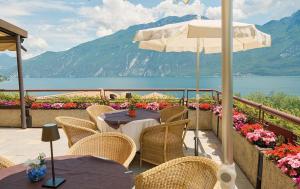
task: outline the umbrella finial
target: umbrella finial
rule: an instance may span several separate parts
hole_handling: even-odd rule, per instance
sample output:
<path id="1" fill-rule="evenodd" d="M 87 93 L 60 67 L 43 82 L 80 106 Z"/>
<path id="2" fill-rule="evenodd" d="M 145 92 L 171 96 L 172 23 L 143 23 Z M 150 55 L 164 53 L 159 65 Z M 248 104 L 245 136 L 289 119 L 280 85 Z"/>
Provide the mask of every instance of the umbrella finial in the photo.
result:
<path id="1" fill-rule="evenodd" d="M 189 2 L 189 0 L 181 0 L 186 4 L 190 3 Z"/>

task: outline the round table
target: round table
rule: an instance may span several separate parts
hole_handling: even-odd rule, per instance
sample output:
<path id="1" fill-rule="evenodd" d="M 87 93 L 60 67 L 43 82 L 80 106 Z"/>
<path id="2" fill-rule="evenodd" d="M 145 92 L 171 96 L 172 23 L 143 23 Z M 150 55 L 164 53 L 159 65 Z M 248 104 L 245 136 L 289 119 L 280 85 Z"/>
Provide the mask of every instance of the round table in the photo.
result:
<path id="1" fill-rule="evenodd" d="M 160 123 L 160 113 L 155 111 L 145 110 L 141 109 L 137 109 L 136 112 L 136 117 L 130 117 L 128 114 L 128 110 L 117 111 L 113 112 L 105 113 L 98 116 L 97 125 L 98 129 L 102 132 L 119 132 L 124 134 L 130 137 L 135 142 L 136 146 L 136 150 L 139 151 L 140 147 L 140 145 L 139 141 L 140 135 L 143 129 L 157 125 Z"/>
<path id="2" fill-rule="evenodd" d="M 133 185 L 133 179 L 131 174 L 126 173 L 127 169 L 121 165 L 113 161 L 107 160 L 102 159 L 90 156 L 64 156 L 55 158 L 55 173 L 57 177 L 62 177 L 66 179 L 66 182 L 61 185 L 58 189 L 108 189 L 106 188 L 114 189 L 131 189 Z M 0 169 L 0 188 L 7 189 L 41 189 L 43 184 L 47 179 L 51 178 L 51 166 L 49 161 L 47 161 L 47 170 L 48 172 L 45 178 L 41 181 L 35 183 L 31 183 L 28 179 L 26 175 L 26 167 L 22 164 L 11 167 L 4 169 Z"/>

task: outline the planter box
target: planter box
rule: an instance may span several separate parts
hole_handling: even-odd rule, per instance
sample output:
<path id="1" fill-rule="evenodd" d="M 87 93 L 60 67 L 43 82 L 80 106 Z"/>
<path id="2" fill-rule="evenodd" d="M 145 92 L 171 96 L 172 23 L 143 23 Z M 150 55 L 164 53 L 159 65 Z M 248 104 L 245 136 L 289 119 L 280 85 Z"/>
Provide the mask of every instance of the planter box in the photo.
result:
<path id="1" fill-rule="evenodd" d="M 212 113 L 211 111 L 207 111 L 199 110 L 199 122 L 198 126 L 199 130 L 210 130 L 212 129 L 211 125 Z M 189 129 L 196 129 L 196 110 L 188 110 L 188 119 L 190 119 Z"/>
<path id="2" fill-rule="evenodd" d="M 292 179 L 282 172 L 273 162 L 269 160 L 264 157 L 263 159 L 263 163 L 262 182 L 262 189 L 294 189 L 298 188 L 295 186 L 295 184 Z"/>
<path id="3" fill-rule="evenodd" d="M 83 109 L 71 109 L 67 110 L 63 109 L 57 110 L 52 110 L 35 109 L 31 109 L 30 112 L 30 114 L 32 118 L 32 126 L 35 127 L 40 127 L 44 125 L 44 124 L 51 123 L 55 122 L 55 117 L 62 116 L 67 116 L 79 118 L 89 120 L 89 117 L 87 111 Z"/>
<path id="4" fill-rule="evenodd" d="M 243 136 L 238 132 L 234 130 L 233 131 L 233 154 L 234 160 L 236 163 L 241 169 L 245 174 L 254 188 L 256 187 L 257 183 L 258 167 L 259 161 L 259 155 L 260 151 L 270 150 L 267 148 L 261 148 L 257 146 L 252 144 Z"/>
<path id="5" fill-rule="evenodd" d="M 212 128 L 212 130 L 217 137 L 218 133 L 217 132 L 218 128 L 217 130 L 218 126 L 218 116 L 212 113 L 212 118 L 211 116 L 212 120 L 211 118 Z"/>
<path id="6" fill-rule="evenodd" d="M 223 121 L 219 118 L 220 117 L 212 113 L 212 120 L 211 118 L 212 122 L 211 120 L 212 124 L 212 129 L 213 131 L 220 141 L 222 141 L 222 122 L 220 121 Z"/>
<path id="7" fill-rule="evenodd" d="M 222 119 L 219 118 L 219 122 L 218 131 L 218 138 L 221 142 L 222 144 Z"/>
<path id="8" fill-rule="evenodd" d="M 8 127 L 21 127 L 21 113 L 20 109 L 13 109 L 11 108 L 3 109 L 1 107 L 0 112 L 0 128 L 1 126 Z"/>

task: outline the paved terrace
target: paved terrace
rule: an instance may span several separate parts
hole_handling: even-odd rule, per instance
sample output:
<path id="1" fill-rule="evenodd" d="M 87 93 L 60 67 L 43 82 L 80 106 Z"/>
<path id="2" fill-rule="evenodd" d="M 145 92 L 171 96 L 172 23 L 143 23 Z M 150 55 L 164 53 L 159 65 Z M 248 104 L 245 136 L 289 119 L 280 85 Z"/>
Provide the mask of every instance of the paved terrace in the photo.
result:
<path id="1" fill-rule="evenodd" d="M 21 163 L 25 162 L 28 158 L 35 158 L 39 152 L 44 152 L 48 157 L 50 154 L 50 148 L 49 144 L 41 141 L 41 128 L 23 129 L 0 128 L 0 154 L 4 156 L 17 163 Z M 213 132 L 207 131 L 206 132 L 200 131 L 200 140 L 204 150 L 208 154 L 210 158 L 220 163 L 221 163 L 222 154 L 221 149 L 221 144 Z M 60 128 L 61 139 L 54 142 L 54 155 L 57 156 L 65 155 L 68 149 L 67 140 L 66 136 Z M 252 185 L 238 167 L 236 167 L 237 175 L 236 185 L 238 189 L 253 189 Z M 139 158 L 137 154 L 129 169 L 133 171 L 135 175 L 140 172 L 145 171 L 153 166 L 144 162 L 142 168 L 139 167 Z M 186 155 L 193 155 L 194 137 L 193 131 L 188 131 L 187 136 L 186 134 L 185 142 L 188 146 L 188 150 L 184 150 Z"/>

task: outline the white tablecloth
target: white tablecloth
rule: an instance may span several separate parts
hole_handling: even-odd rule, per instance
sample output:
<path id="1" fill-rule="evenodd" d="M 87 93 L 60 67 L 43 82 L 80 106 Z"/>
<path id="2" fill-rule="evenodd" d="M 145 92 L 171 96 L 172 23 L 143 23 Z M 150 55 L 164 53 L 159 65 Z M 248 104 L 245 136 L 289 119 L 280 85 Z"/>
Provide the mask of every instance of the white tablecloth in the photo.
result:
<path id="1" fill-rule="evenodd" d="M 128 136 L 135 142 L 137 151 L 139 151 L 140 147 L 139 139 L 143 129 L 146 128 L 154 126 L 159 124 L 159 122 L 157 120 L 153 119 L 146 119 L 133 121 L 126 124 L 122 124 L 118 129 L 111 128 L 99 115 L 97 121 L 97 126 L 100 131 L 103 132 L 119 132 L 127 135 Z"/>

